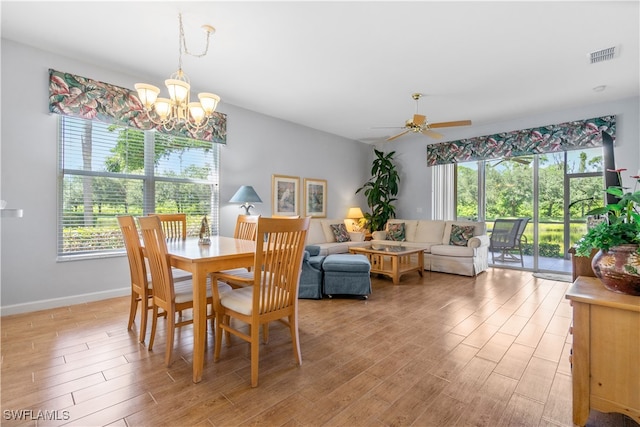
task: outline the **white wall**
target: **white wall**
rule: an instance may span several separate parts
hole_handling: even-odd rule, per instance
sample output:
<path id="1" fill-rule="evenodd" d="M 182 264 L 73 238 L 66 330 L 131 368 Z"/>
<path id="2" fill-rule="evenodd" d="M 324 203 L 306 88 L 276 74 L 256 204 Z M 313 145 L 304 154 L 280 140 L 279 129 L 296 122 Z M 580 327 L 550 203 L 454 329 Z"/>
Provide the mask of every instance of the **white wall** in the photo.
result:
<path id="1" fill-rule="evenodd" d="M 0 305 L 2 315 L 54 307 L 129 294 L 129 266 L 125 257 L 62 262 L 56 261 L 57 163 L 57 116 L 48 113 L 48 68 L 64 71 L 129 88 L 144 78 L 102 69 L 98 66 L 75 61 L 2 39 L 1 195 L 1 199 L 8 201 L 8 208 L 24 208 L 24 218 L 2 218 L 0 225 L 0 269 Z M 242 210 L 226 203 L 240 185 L 252 185 L 265 203 L 256 205 L 255 213 L 271 216 L 271 174 L 279 174 L 307 178 L 326 179 L 328 183 L 327 217 L 343 219 L 349 206 L 359 205 L 364 208 L 366 204 L 361 195 L 355 195 L 355 190 L 367 180 L 372 150 L 371 146 L 307 128 L 226 104 L 222 101 L 220 111 L 228 115 L 228 141 L 222 150 L 221 173 L 221 235 L 232 235 L 236 217 Z"/>
<path id="2" fill-rule="evenodd" d="M 436 142 L 450 141 L 511 131 L 608 115 L 616 115 L 615 159 L 617 168 L 626 168 L 629 172 L 623 175 L 623 185 L 633 187 L 633 181 L 627 176 L 640 174 L 640 97 L 631 93 L 629 98 L 618 102 L 606 103 L 596 103 L 576 109 L 552 112 L 536 115 L 520 120 L 466 128 L 449 128 L 441 130 L 446 137 Z M 378 148 L 387 152 L 395 149 L 401 177 L 400 191 L 396 208 L 397 217 L 408 219 L 431 218 L 431 202 L 432 190 L 431 169 L 426 164 L 426 147 L 430 140 L 422 135 L 411 136 L 413 137 L 397 140 L 392 143 L 381 144 Z"/>

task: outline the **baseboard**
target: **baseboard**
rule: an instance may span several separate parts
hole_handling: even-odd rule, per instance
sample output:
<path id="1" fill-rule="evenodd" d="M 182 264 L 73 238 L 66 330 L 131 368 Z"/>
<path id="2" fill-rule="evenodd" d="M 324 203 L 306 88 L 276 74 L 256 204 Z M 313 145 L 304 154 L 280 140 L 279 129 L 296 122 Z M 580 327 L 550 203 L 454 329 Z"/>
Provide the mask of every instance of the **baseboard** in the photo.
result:
<path id="1" fill-rule="evenodd" d="M 44 300 L 35 301 L 26 303 L 3 306 L 0 307 L 0 316 L 4 316 L 31 312 L 54 308 L 62 307 L 113 298 L 129 295 L 131 291 L 130 287 L 106 291 L 71 296 Z"/>

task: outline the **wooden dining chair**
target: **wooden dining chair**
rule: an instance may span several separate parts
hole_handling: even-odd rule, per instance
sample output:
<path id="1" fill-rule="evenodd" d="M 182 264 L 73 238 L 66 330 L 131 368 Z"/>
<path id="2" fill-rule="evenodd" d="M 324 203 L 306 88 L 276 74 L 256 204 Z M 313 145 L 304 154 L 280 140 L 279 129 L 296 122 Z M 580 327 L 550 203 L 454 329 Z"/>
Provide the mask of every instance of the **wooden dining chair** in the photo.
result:
<path id="1" fill-rule="evenodd" d="M 178 213 L 162 214 L 154 213 L 149 216 L 156 216 L 160 219 L 165 238 L 171 240 L 186 240 L 187 236 L 187 228 L 186 213 Z M 190 280 L 192 277 L 191 273 L 177 269 L 173 269 L 173 273 L 174 281 L 183 281 Z"/>
<path id="2" fill-rule="evenodd" d="M 234 238 L 239 239 L 256 241 L 258 220 L 261 215 L 238 215 L 234 233 Z M 222 271 L 227 275 L 234 278 L 239 277 L 243 280 L 234 280 L 232 279 L 227 283 L 233 287 L 241 287 L 246 285 L 253 280 L 253 275 L 250 273 L 252 265 Z"/>
<path id="3" fill-rule="evenodd" d="M 185 240 L 187 236 L 187 222 L 185 213 L 179 213 L 161 214 L 155 213 L 151 215 L 157 216 L 160 220 L 164 234 L 167 239 L 178 239 Z"/>
<path id="4" fill-rule="evenodd" d="M 235 228 L 234 234 L 234 238 L 238 239 L 249 240 L 255 240 L 257 232 L 258 219 L 260 218 L 260 215 L 238 215 Z"/>
<path id="5" fill-rule="evenodd" d="M 244 287 L 221 293 L 214 286 L 213 291 L 216 316 L 216 344 L 214 360 L 219 360 L 223 330 L 227 336 L 227 345 L 230 346 L 230 333 L 250 343 L 251 353 L 251 386 L 256 387 L 258 383 L 259 349 L 259 334 L 260 326 L 276 320 L 286 321 L 291 334 L 294 356 L 298 364 L 302 364 L 298 327 L 298 288 L 305 242 L 310 218 L 305 218 L 292 220 L 286 219 L 260 218 L 258 224 L 256 251 L 253 268 L 254 274 L 252 286 Z M 249 325 L 249 332 L 234 328 L 231 321 L 232 317 Z M 223 273 L 212 273 L 213 281 L 230 279 Z"/>
<path id="6" fill-rule="evenodd" d="M 165 363 L 168 367 L 171 364 L 175 329 L 193 323 L 193 319 L 183 319 L 181 315 L 176 322 L 176 313 L 184 310 L 193 308 L 193 295 L 192 284 L 191 280 L 181 282 L 179 287 L 175 286 L 169 260 L 165 236 L 160 218 L 156 216 L 138 217 L 152 279 L 152 289 L 153 313 L 151 333 L 148 349 L 152 350 L 156 332 L 157 319 L 159 315 L 159 309 L 163 310 L 167 316 Z M 211 305 L 212 309 L 207 318 L 211 320 L 212 330 L 214 325 L 213 303 L 211 286 L 207 285 L 207 304 Z M 220 296 L 231 290 L 230 286 L 224 283 L 212 282 L 216 284 L 214 289 Z"/>
<path id="7" fill-rule="evenodd" d="M 117 219 L 123 236 L 129 264 L 131 283 L 131 293 L 130 310 L 127 330 L 131 330 L 137 311 L 138 303 L 141 303 L 141 318 L 139 338 L 139 342 L 143 343 L 145 341 L 148 310 L 152 308 L 151 293 L 151 289 L 147 274 L 144 258 L 142 254 L 142 247 L 140 243 L 140 237 L 133 216 L 118 216 Z"/>

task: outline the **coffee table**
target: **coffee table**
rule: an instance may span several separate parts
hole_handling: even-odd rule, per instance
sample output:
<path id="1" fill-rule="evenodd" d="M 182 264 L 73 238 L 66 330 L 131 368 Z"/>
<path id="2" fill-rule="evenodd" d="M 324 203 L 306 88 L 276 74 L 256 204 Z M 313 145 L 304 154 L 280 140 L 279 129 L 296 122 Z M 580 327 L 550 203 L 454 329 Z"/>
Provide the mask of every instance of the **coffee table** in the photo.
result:
<path id="1" fill-rule="evenodd" d="M 366 255 L 371 264 L 371 273 L 375 273 L 385 275 L 391 277 L 394 285 L 399 284 L 400 276 L 410 272 L 417 271 L 422 278 L 424 267 L 424 253 L 425 247 L 410 247 L 395 245 L 377 244 L 373 244 L 365 247 L 353 247 L 349 248 L 350 253 Z"/>

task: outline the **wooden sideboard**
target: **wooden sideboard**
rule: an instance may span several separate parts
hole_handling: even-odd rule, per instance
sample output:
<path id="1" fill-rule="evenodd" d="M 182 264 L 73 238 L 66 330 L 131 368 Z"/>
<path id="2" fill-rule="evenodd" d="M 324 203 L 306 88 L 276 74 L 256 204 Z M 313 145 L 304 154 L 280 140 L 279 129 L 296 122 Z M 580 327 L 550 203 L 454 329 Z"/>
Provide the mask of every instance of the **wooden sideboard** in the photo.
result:
<path id="1" fill-rule="evenodd" d="M 586 424 L 591 409 L 603 412 L 616 412 L 625 414 L 640 424 L 640 297 L 620 294 L 607 290 L 597 278 L 580 276 L 574 282 L 566 294 L 573 308 L 573 324 L 572 329 L 573 339 L 572 362 L 573 404 L 573 423 L 582 426 Z"/>
<path id="2" fill-rule="evenodd" d="M 575 253 L 576 252 L 574 246 L 567 251 L 571 254 L 572 268 L 572 280 L 576 280 L 580 276 L 596 277 L 591 266 L 591 262 L 593 258 L 598 251 L 597 249 L 593 249 L 589 257 L 584 257 L 576 256 Z"/>

